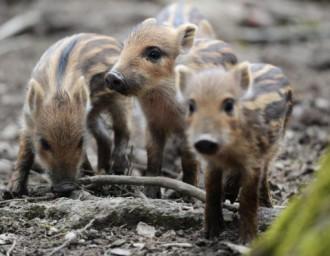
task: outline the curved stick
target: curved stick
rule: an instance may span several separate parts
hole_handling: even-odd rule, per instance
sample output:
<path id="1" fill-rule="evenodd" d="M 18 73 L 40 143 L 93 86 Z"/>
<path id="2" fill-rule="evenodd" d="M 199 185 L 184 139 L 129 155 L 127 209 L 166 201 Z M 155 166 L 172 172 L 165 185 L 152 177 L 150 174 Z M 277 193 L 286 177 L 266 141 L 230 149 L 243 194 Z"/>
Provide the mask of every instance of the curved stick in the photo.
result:
<path id="1" fill-rule="evenodd" d="M 79 183 L 83 185 L 87 185 L 91 184 L 96 185 L 106 185 L 117 184 L 126 185 L 149 186 L 158 186 L 163 187 L 174 190 L 185 195 L 193 197 L 205 203 L 206 196 L 205 191 L 194 186 L 183 182 L 178 180 L 173 179 L 164 177 L 146 177 L 134 176 L 112 175 L 97 175 L 99 176 L 87 177 L 79 179 Z"/>

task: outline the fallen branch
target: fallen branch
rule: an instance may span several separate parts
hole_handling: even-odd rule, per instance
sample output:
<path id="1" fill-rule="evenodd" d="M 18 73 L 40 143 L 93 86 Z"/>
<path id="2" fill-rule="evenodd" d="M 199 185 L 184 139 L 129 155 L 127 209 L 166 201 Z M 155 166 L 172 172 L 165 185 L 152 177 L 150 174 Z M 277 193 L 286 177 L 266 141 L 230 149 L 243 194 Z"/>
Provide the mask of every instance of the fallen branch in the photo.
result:
<path id="1" fill-rule="evenodd" d="M 206 196 L 205 191 L 194 186 L 188 184 L 181 181 L 169 178 L 163 177 L 142 177 L 130 176 L 108 175 L 100 175 L 97 176 L 82 178 L 79 181 L 80 184 L 85 185 L 89 185 L 91 184 L 99 186 L 106 185 L 112 185 L 116 184 L 125 185 L 150 186 L 158 186 L 174 190 L 184 195 L 193 197 L 205 203 Z"/>
<path id="2" fill-rule="evenodd" d="M 30 11 L 23 14 L 14 17 L 5 23 L 0 27 L 0 40 L 11 37 L 28 29 L 37 25 L 41 20 L 41 13 L 38 11 Z"/>
<path id="3" fill-rule="evenodd" d="M 11 199 L 0 201 L 0 205 L 7 204 L 13 202 L 21 202 L 19 201 L 28 202 L 35 202 L 51 200 L 55 198 L 56 198 L 54 194 L 47 194 L 49 195 L 38 197 L 33 197 L 17 198 Z"/>
<path id="4" fill-rule="evenodd" d="M 13 242 L 13 243 L 6 253 L 6 256 L 10 256 L 12 251 L 13 251 L 16 245 L 17 241 L 16 238 Z"/>

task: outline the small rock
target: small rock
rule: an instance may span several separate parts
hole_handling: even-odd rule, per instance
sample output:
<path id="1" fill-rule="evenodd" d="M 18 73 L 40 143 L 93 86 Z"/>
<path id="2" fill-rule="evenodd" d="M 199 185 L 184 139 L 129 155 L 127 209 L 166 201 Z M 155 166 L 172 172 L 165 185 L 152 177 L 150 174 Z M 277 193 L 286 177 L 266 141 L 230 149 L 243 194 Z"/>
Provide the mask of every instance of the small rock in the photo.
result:
<path id="1" fill-rule="evenodd" d="M 322 98 L 317 98 L 315 101 L 315 106 L 320 109 L 323 110 L 329 111 L 330 107 L 330 105 L 329 100 Z"/>
<path id="2" fill-rule="evenodd" d="M 154 227 L 147 224 L 143 222 L 139 222 L 136 229 L 138 234 L 144 236 L 144 237 L 153 238 L 155 236 L 156 230 Z"/>
<path id="3" fill-rule="evenodd" d="M 10 140 L 15 139 L 17 138 L 19 133 L 19 129 L 18 129 L 17 125 L 13 124 L 10 124 L 6 126 L 3 130 L 1 134 L 1 137 L 5 140 Z"/>
<path id="4" fill-rule="evenodd" d="M 110 245 L 111 248 L 115 247 L 119 247 L 126 243 L 126 240 L 122 239 L 118 239 L 116 240 L 112 243 Z"/>
<path id="5" fill-rule="evenodd" d="M 133 243 L 133 246 L 141 250 L 145 247 L 145 243 Z"/>
<path id="6" fill-rule="evenodd" d="M 4 234 L 0 234 L 0 245 L 8 244 L 12 242 L 16 237 L 14 234 L 8 233 L 2 233 Z"/>
<path id="7" fill-rule="evenodd" d="M 125 256 L 130 256 L 131 254 L 130 250 L 126 249 L 118 248 L 114 248 L 116 249 L 112 249 L 106 252 L 105 255 L 110 255 L 108 256 L 112 255 Z M 110 254 L 108 253 L 109 251 L 110 253 Z"/>
<path id="8" fill-rule="evenodd" d="M 50 227 L 48 233 L 46 233 L 50 236 L 54 234 L 58 233 L 59 230 L 55 227 Z"/>
<path id="9" fill-rule="evenodd" d="M 230 242 L 222 242 L 222 244 L 223 244 L 232 250 L 233 252 L 238 253 L 244 255 L 246 254 L 251 250 L 247 247 L 242 245 L 238 245 Z"/>
<path id="10" fill-rule="evenodd" d="M 5 142 L 1 142 L 0 145 L 0 157 L 3 158 L 11 159 L 11 160 L 16 158 L 18 151 L 18 146 L 16 145 L 10 145 L 9 143 Z"/>
<path id="11" fill-rule="evenodd" d="M 68 240 L 72 241 L 76 239 L 77 239 L 77 235 L 76 232 L 72 231 L 71 231 L 67 233 L 64 238 L 66 239 L 64 240 Z"/>
<path id="12" fill-rule="evenodd" d="M 163 238 L 174 238 L 176 236 L 176 232 L 173 230 L 169 230 L 167 231 L 160 236 Z"/>

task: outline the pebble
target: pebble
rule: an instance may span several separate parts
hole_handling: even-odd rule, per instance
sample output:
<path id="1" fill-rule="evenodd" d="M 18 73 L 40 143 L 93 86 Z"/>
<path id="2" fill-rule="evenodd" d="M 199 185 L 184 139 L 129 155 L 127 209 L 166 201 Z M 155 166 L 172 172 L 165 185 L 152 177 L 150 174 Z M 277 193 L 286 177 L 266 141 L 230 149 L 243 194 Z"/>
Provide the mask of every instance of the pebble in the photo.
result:
<path id="1" fill-rule="evenodd" d="M 112 249 L 106 252 L 105 255 L 111 255 L 126 256 L 130 256 L 131 254 L 130 250 L 126 249 L 117 248 L 113 249 Z M 109 252 L 111 253 L 108 253 Z"/>
<path id="2" fill-rule="evenodd" d="M 19 130 L 17 125 L 15 124 L 10 124 L 6 126 L 3 130 L 1 134 L 1 138 L 5 140 L 10 140 L 17 139 L 19 134 Z"/>
<path id="3" fill-rule="evenodd" d="M 17 158 L 16 157 L 18 153 L 18 146 L 15 145 L 11 145 L 7 142 L 0 142 L 0 156 L 1 158 L 5 158 L 13 160 Z"/>
<path id="4" fill-rule="evenodd" d="M 149 225 L 143 222 L 139 222 L 136 229 L 138 234 L 144 236 L 144 237 L 153 238 L 155 235 L 156 231 L 155 227 Z"/>

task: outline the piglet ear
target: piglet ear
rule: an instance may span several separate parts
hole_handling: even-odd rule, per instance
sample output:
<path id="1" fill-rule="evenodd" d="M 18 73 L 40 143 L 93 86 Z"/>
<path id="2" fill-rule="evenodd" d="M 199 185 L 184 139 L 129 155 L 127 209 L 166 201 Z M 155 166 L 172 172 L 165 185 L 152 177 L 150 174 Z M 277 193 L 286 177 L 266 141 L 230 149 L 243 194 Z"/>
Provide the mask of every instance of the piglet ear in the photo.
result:
<path id="1" fill-rule="evenodd" d="M 44 91 L 42 87 L 39 82 L 33 79 L 31 79 L 29 83 L 29 87 L 27 95 L 27 99 L 28 111 L 30 114 L 34 114 L 38 112 L 42 107 L 44 98 Z"/>
<path id="2" fill-rule="evenodd" d="M 193 71 L 188 67 L 184 65 L 178 65 L 175 67 L 176 79 L 175 83 L 177 92 L 178 93 L 183 96 L 185 93 L 186 88 L 187 90 L 187 86 L 189 78 L 190 77 L 193 75 Z"/>
<path id="3" fill-rule="evenodd" d="M 216 35 L 212 26 L 206 19 L 204 19 L 200 21 L 198 25 L 198 29 L 197 33 L 199 37 L 200 36 L 208 38 L 216 38 Z"/>
<path id="4" fill-rule="evenodd" d="M 71 94 L 71 96 L 73 100 L 76 104 L 79 104 L 87 108 L 89 108 L 90 104 L 90 99 L 88 87 L 83 76 L 81 76 L 78 80 L 73 87 Z"/>
<path id="5" fill-rule="evenodd" d="M 177 34 L 179 45 L 184 49 L 189 49 L 192 47 L 194 40 L 197 28 L 196 25 L 187 23 L 189 24 L 184 24 L 178 27 L 178 31 Z"/>
<path id="6" fill-rule="evenodd" d="M 235 78 L 238 82 L 240 86 L 243 91 L 246 91 L 251 88 L 252 80 L 253 79 L 252 76 L 250 68 L 250 63 L 248 62 L 243 62 L 241 63 L 240 63 L 236 66 L 233 69 L 233 71 Z"/>
<path id="7" fill-rule="evenodd" d="M 157 20 L 154 18 L 149 18 L 145 19 L 142 23 L 144 25 L 152 25 L 157 23 Z"/>

